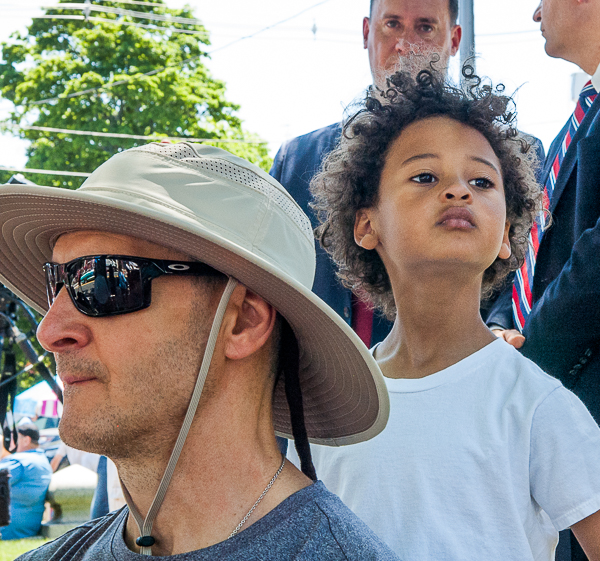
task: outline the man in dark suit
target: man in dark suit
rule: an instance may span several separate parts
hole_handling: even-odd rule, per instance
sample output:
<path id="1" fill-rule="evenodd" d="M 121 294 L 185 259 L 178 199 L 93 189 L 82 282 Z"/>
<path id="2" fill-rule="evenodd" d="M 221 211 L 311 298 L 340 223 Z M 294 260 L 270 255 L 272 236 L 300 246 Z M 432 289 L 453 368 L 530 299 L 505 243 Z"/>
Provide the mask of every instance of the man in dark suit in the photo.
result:
<path id="1" fill-rule="evenodd" d="M 576 393 L 587 405 L 596 421 L 600 422 L 600 307 L 600 100 L 597 95 L 600 83 L 600 2 L 581 0 L 545 0 L 535 11 L 534 20 L 540 22 L 546 41 L 546 50 L 549 55 L 573 62 L 593 77 L 584 89 L 576 110 L 552 144 L 545 164 L 543 180 L 546 185 L 554 173 L 554 187 L 548 201 L 553 220 L 541 237 L 531 286 L 532 304 L 521 331 L 515 319 L 516 305 L 509 302 L 505 294 L 520 291 L 517 284 L 506 291 L 491 312 L 487 321 L 507 329 L 500 335 L 521 348 L 522 352 Z M 573 135 L 575 117 L 580 121 Z"/>
<path id="2" fill-rule="evenodd" d="M 393 72 L 404 57 L 411 56 L 412 60 L 421 60 L 424 67 L 429 64 L 431 52 L 441 57 L 436 66 L 441 69 L 446 68 L 448 59 L 458 51 L 462 32 L 457 22 L 459 0 L 371 0 L 370 17 L 364 17 L 363 24 L 364 48 L 368 50 L 369 60 L 374 84 L 385 85 L 385 76 Z M 271 175 L 282 183 L 316 225 L 314 214 L 309 207 L 310 196 L 309 184 L 324 158 L 335 146 L 341 135 L 342 123 L 337 123 L 284 143 L 276 155 Z M 317 243 L 317 266 L 313 291 L 335 309 L 346 322 L 353 327 L 368 347 L 384 339 L 391 328 L 391 323 L 382 317 L 375 315 L 348 290 L 342 287 L 335 274 L 334 264 Z"/>
<path id="3" fill-rule="evenodd" d="M 535 11 L 534 20 L 540 23 L 547 55 L 575 63 L 592 78 L 584 87 L 573 115 L 554 141 L 549 151 L 544 170 L 543 182 L 546 187 L 549 209 L 552 214 L 552 223 L 541 234 L 533 270 L 522 270 L 511 287 L 500 297 L 488 318 L 488 326 L 492 323 L 504 329 L 497 333 L 576 393 L 587 406 L 596 420 L 600 421 L 600 98 L 597 94 L 600 86 L 600 2 L 596 0 L 543 0 Z M 575 543 L 570 560 L 586 559 L 583 553 Z"/>

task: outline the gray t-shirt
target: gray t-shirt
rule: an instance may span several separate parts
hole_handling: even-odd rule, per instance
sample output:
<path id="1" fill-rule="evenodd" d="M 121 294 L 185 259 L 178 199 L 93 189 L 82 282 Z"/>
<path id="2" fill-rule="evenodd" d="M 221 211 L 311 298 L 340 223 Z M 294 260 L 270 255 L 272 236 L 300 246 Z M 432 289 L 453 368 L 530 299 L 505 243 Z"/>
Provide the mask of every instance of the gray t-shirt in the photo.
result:
<path id="1" fill-rule="evenodd" d="M 398 561 L 398 557 L 355 515 L 319 481 L 293 494 L 262 518 L 232 538 L 204 549 L 177 555 L 160 557 L 166 561 L 225 561 L 232 560 L 255 561 L 307 561 L 311 560 L 346 561 Z M 19 557 L 17 561 L 140 561 L 142 556 L 132 552 L 126 547 L 123 536 L 128 511 L 126 507 L 104 517 L 82 525 L 59 538 Z"/>

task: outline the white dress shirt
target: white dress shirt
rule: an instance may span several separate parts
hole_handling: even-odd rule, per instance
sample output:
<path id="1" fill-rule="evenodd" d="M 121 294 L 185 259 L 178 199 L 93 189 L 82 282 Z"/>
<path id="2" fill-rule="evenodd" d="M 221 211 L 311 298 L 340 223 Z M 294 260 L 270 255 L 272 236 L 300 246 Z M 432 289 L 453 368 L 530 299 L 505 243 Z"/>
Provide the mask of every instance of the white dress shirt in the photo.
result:
<path id="1" fill-rule="evenodd" d="M 591 78 L 592 84 L 596 90 L 600 92 L 600 64 Z"/>

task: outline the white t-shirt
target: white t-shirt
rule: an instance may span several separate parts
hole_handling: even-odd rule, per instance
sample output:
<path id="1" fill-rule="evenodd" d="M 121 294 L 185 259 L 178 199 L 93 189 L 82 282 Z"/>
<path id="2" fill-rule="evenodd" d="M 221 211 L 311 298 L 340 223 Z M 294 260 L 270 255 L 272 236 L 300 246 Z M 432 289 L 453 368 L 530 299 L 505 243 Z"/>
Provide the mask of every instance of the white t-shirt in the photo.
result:
<path id="1" fill-rule="evenodd" d="M 499 339 L 451 367 L 421 379 L 385 379 L 390 395 L 390 418 L 384 431 L 369 441 L 339 448 L 311 445 L 317 476 L 383 539 L 403 559 L 418 560 L 553 560 L 559 532 L 600 509 L 600 430 L 580 399 L 505 342 Z M 299 463 L 291 442 L 289 458 Z"/>

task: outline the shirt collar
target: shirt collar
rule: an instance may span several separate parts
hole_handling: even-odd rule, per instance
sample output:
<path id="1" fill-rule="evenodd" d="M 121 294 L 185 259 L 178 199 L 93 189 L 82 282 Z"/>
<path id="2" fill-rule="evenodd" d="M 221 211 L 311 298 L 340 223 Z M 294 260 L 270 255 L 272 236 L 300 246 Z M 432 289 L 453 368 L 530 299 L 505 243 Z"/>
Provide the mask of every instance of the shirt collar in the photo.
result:
<path id="1" fill-rule="evenodd" d="M 596 91 L 600 92 L 600 64 L 591 78 L 592 84 L 596 90 Z"/>

